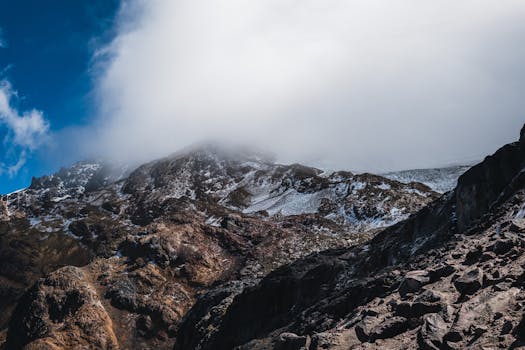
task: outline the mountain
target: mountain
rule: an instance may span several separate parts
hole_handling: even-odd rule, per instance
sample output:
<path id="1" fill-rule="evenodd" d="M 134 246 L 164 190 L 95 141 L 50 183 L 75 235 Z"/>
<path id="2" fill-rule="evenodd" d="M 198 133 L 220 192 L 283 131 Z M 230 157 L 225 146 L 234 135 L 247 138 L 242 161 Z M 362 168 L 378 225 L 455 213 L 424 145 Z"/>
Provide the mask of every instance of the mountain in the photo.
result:
<path id="1" fill-rule="evenodd" d="M 200 296 L 219 291 L 219 299 L 227 296 L 223 290 L 238 290 L 253 285 L 276 269 L 315 252 L 353 246 L 367 241 L 383 228 L 404 220 L 440 196 L 420 183 L 405 184 L 372 174 L 354 174 L 343 171 L 330 173 L 298 164 L 282 165 L 257 152 L 224 148 L 216 145 L 201 145 L 134 168 L 97 161 L 81 162 L 52 175 L 33 179 L 30 188 L 0 197 L 0 341 L 5 349 L 101 348 L 106 349 L 171 349 L 183 318 Z"/>
<path id="2" fill-rule="evenodd" d="M 454 190 L 439 198 L 408 219 L 384 230 L 368 242 L 349 248 L 332 249 L 310 255 L 275 270 L 253 285 L 224 287 L 220 286 L 201 296 L 184 318 L 178 332 L 175 349 L 455 349 L 522 348 L 525 343 L 525 126 L 518 142 L 506 145 L 461 176 Z"/>
<path id="3" fill-rule="evenodd" d="M 433 190 L 439 193 L 444 193 L 452 190 L 456 187 L 458 178 L 464 173 L 471 168 L 471 165 L 460 165 L 456 166 L 452 166 L 439 168 L 406 170 L 382 174 L 384 177 L 404 183 L 417 182 L 425 184 Z"/>

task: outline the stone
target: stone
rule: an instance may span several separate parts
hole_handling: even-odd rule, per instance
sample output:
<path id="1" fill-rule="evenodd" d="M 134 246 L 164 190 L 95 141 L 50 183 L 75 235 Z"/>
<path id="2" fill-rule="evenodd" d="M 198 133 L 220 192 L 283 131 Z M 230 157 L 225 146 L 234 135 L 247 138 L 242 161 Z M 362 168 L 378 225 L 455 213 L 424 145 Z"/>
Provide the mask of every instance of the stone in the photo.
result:
<path id="1" fill-rule="evenodd" d="M 391 338 L 403 333 L 409 329 L 409 323 L 406 318 L 400 317 L 395 316 L 395 317 L 388 318 L 383 322 L 373 328 L 370 333 L 370 337 L 369 341 L 373 342 L 378 339 L 386 339 Z"/>
<path id="2" fill-rule="evenodd" d="M 430 349 L 435 350 L 440 349 L 443 342 L 443 339 L 447 333 L 449 326 L 438 313 L 434 313 L 423 316 L 423 324 L 420 329 L 418 333 L 418 343 L 421 349 Z"/>
<path id="3" fill-rule="evenodd" d="M 367 316 L 357 324 L 356 324 L 355 328 L 355 332 L 357 337 L 361 342 L 365 342 L 369 341 L 372 330 L 379 322 L 376 317 L 371 317 Z"/>
<path id="4" fill-rule="evenodd" d="M 498 255 L 503 255 L 509 252 L 515 245 L 515 244 L 512 240 L 508 239 L 498 239 L 494 244 L 487 248 L 489 250 L 493 252 Z"/>
<path id="5" fill-rule="evenodd" d="M 476 247 L 472 249 L 466 254 L 463 264 L 467 265 L 471 265 L 480 260 L 481 257 L 483 253 L 481 247 Z"/>
<path id="6" fill-rule="evenodd" d="M 502 328 L 501 329 L 501 334 L 503 335 L 508 334 L 512 331 L 513 325 L 511 321 L 510 320 L 506 320 L 503 324 Z"/>
<path id="7" fill-rule="evenodd" d="M 277 350 L 298 350 L 306 348 L 308 339 L 306 336 L 300 336 L 296 334 L 292 333 L 281 333 L 278 338 L 277 345 Z"/>
<path id="8" fill-rule="evenodd" d="M 430 278 L 428 272 L 424 270 L 414 270 L 416 271 L 411 271 L 407 273 L 398 290 L 400 295 L 404 296 L 409 293 L 417 292 L 426 284 L 430 282 Z"/>
<path id="9" fill-rule="evenodd" d="M 477 291 L 482 287 L 483 276 L 483 272 L 480 268 L 476 268 L 466 272 L 461 276 L 454 281 L 454 285 L 457 290 L 463 295 L 468 294 L 473 294 Z"/>
<path id="10" fill-rule="evenodd" d="M 425 298 L 420 298 L 412 302 L 402 302 L 397 305 L 395 311 L 396 315 L 401 316 L 408 318 L 415 318 L 430 313 L 436 313 L 442 310 L 443 306 L 438 300 L 425 300 Z"/>

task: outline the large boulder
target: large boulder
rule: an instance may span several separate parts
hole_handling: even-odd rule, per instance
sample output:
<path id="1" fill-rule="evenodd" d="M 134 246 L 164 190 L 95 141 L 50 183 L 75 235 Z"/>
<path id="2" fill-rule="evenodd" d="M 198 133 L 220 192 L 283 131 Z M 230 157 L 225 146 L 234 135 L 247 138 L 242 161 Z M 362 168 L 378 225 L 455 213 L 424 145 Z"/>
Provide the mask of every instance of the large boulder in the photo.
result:
<path id="1" fill-rule="evenodd" d="M 421 270 L 417 270 L 415 271 L 411 271 L 407 273 L 404 279 L 399 288 L 399 292 L 401 296 L 405 296 L 406 294 L 415 292 L 419 291 L 422 287 L 430 281 L 429 275 L 427 271 Z"/>
<path id="2" fill-rule="evenodd" d="M 483 270 L 479 268 L 475 268 L 466 272 L 461 276 L 454 281 L 454 285 L 457 290 L 462 294 L 473 294 L 481 288 L 483 281 Z"/>
<path id="3" fill-rule="evenodd" d="M 423 323 L 418 334 L 418 344 L 421 349 L 426 350 L 436 350 L 440 349 L 443 343 L 443 338 L 447 333 L 449 326 L 443 319 L 440 315 L 436 313 L 431 313 L 433 314 L 428 314 L 423 317 Z"/>

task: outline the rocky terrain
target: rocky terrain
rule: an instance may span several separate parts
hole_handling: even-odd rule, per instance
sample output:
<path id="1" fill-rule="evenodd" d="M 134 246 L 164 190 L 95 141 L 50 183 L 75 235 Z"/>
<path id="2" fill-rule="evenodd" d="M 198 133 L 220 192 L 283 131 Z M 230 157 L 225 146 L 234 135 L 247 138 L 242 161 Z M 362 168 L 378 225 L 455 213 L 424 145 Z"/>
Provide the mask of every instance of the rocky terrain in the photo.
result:
<path id="1" fill-rule="evenodd" d="M 468 171 L 459 178 L 457 187 L 408 219 L 384 230 L 367 243 L 349 248 L 333 249 L 314 254 L 277 269 L 254 285 L 243 287 L 218 288 L 200 297 L 184 318 L 179 329 L 175 349 L 474 349 L 525 348 L 525 171 L 525 126 L 519 141 L 505 146 Z"/>
<path id="2" fill-rule="evenodd" d="M 439 197 L 437 193 L 420 183 L 405 184 L 374 175 L 345 172 L 324 173 L 317 169 L 296 164 L 280 165 L 257 153 L 233 151 L 214 146 L 205 146 L 186 150 L 133 169 L 99 162 L 82 162 L 50 176 L 34 179 L 30 188 L 0 197 L 0 343 L 4 349 L 69 349 L 90 348 L 113 349 L 170 349 L 192 343 L 189 333 L 179 341 L 181 320 L 186 328 L 206 300 L 213 299 L 215 304 L 205 309 L 217 307 L 217 314 L 207 318 L 211 323 L 232 301 L 235 294 L 256 286 L 260 279 L 282 266 L 313 253 L 329 249 L 350 247 L 367 241 L 383 228 L 405 219 Z M 205 338 L 212 342 L 213 332 L 205 332 Z"/>

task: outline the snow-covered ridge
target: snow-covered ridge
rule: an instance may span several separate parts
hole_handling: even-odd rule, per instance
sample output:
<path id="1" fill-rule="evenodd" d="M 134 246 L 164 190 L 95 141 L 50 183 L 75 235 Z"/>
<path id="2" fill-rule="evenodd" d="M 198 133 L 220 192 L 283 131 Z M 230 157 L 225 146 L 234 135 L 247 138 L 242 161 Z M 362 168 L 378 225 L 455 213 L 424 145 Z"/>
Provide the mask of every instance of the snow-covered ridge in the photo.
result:
<path id="1" fill-rule="evenodd" d="M 68 198 L 77 194 L 82 194 L 87 190 L 95 190 L 106 186 L 126 177 L 129 173 L 129 167 L 122 164 L 114 165 L 101 161 L 85 161 L 79 162 L 68 168 L 62 168 L 56 173 L 51 175 L 33 179 L 29 189 L 34 190 L 48 190 L 53 192 L 54 198 L 58 201 Z"/>
<path id="2" fill-rule="evenodd" d="M 56 213 L 58 220 L 62 220 L 61 216 L 79 212 L 83 208 L 99 207 L 110 211 L 115 220 L 123 220 L 142 224 L 163 216 L 174 205 L 200 211 L 205 218 L 204 224 L 218 226 L 222 220 L 217 210 L 230 211 L 274 221 L 295 216 L 312 216 L 327 220 L 347 231 L 364 231 L 388 226 L 404 219 L 438 196 L 431 189 L 420 183 L 403 183 L 380 176 L 369 174 L 356 174 L 346 171 L 324 172 L 318 169 L 298 164 L 285 165 L 273 163 L 267 156 L 246 151 L 232 153 L 219 147 L 205 147 L 182 151 L 165 158 L 145 164 L 130 172 L 128 167 L 110 165 L 100 162 L 80 162 L 55 174 L 34 179 L 29 189 L 5 197 L 9 214 L 20 207 L 30 211 L 26 216 L 37 218 L 42 215 L 39 206 L 46 205 L 45 222 Z"/>
<path id="3" fill-rule="evenodd" d="M 466 165 L 464 166 L 453 166 L 442 168 L 418 169 L 399 171 L 382 174 L 384 177 L 404 183 L 419 182 L 428 186 L 433 190 L 440 193 L 445 193 L 455 188 L 458 178 L 471 167 Z"/>
<path id="4" fill-rule="evenodd" d="M 437 195 L 427 187 L 421 184 L 404 184 L 371 174 L 356 175 L 345 171 L 326 173 L 318 169 L 297 164 L 288 165 L 276 164 L 261 158 L 247 154 L 228 156 L 221 151 L 201 150 L 175 155 L 140 167 L 125 180 L 123 186 L 124 192 L 136 196 L 146 193 L 150 196 L 178 199 L 187 198 L 194 200 L 212 201 L 227 208 L 240 211 L 246 214 L 254 214 L 277 218 L 296 215 L 318 215 L 348 227 L 369 229 L 387 226 L 404 219 L 423 203 L 431 201 Z"/>

